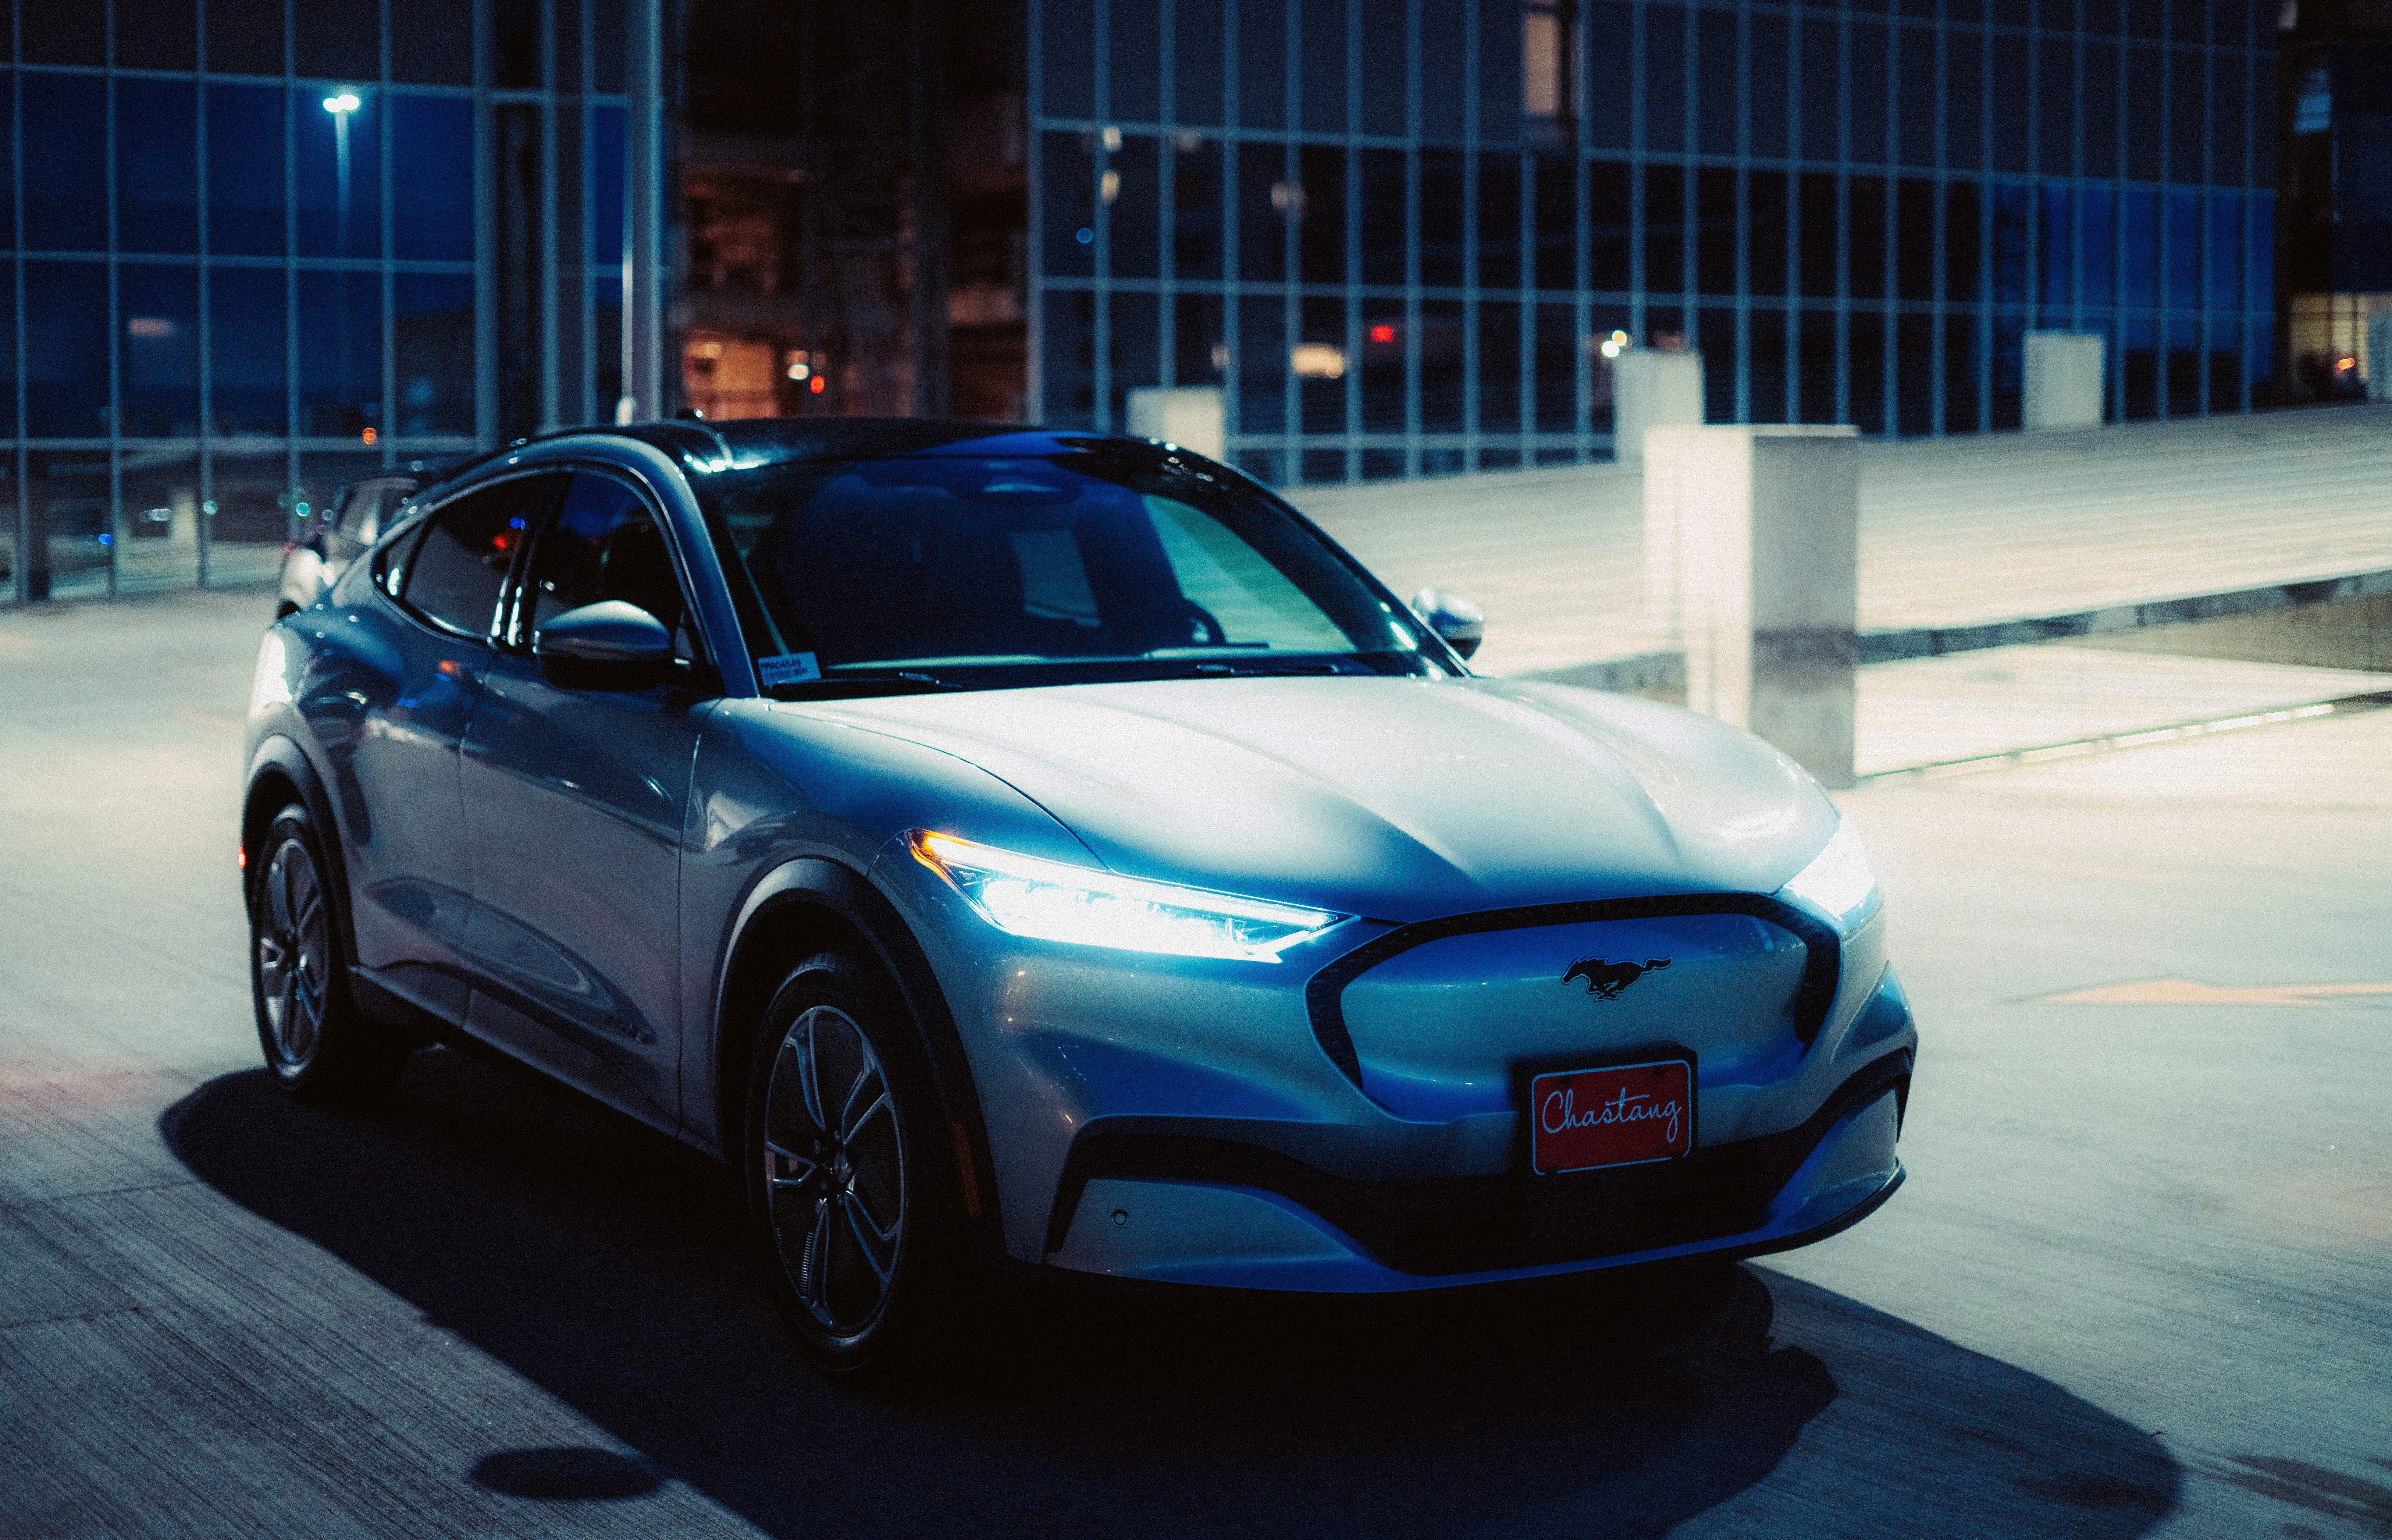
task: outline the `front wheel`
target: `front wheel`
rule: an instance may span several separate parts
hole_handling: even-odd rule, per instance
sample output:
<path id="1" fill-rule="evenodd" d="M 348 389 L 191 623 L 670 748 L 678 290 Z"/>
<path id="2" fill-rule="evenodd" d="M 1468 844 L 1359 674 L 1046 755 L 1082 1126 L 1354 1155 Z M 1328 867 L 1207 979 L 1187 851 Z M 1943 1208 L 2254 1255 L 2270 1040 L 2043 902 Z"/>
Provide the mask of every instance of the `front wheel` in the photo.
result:
<path id="1" fill-rule="evenodd" d="M 770 1284 L 783 1321 L 812 1358 L 826 1369 L 878 1382 L 901 1378 L 930 1367 L 956 1339 L 962 1288 L 957 1275 L 961 1234 L 953 1157 L 939 1135 L 937 1106 L 909 1015 L 893 990 L 851 956 L 824 951 L 797 965 L 774 993 L 759 1034 L 749 1081 L 745 1151 L 751 1214 Z"/>
<path id="2" fill-rule="evenodd" d="M 297 1097 L 321 1102 L 370 1100 L 387 1091 L 402 1068 L 407 1049 L 358 1012 L 350 995 L 321 844 L 305 807 L 294 803 L 277 814 L 261 844 L 250 890 L 251 949 L 254 1003 L 262 1048 L 279 1086 Z"/>

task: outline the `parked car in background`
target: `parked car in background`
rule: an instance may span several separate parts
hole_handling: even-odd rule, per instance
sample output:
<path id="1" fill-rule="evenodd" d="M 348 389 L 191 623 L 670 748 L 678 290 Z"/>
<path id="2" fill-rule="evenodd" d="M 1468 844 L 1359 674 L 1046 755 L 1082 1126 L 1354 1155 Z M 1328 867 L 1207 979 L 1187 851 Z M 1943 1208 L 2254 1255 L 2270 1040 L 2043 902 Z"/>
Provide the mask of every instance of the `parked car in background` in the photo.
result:
<path id="1" fill-rule="evenodd" d="M 352 560 L 373 544 L 388 523 L 390 514 L 421 488 L 426 478 L 409 472 L 393 472 L 363 478 L 340 486 L 305 534 L 286 541 L 274 614 L 279 618 L 313 606 L 336 581 Z"/>

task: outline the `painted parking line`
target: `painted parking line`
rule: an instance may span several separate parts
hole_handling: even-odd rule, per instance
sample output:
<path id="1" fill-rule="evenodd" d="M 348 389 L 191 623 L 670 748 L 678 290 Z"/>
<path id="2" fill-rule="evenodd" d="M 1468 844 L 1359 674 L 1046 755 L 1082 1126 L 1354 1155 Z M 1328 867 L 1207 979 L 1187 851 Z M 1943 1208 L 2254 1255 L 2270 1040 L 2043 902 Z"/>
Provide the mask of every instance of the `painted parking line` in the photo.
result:
<path id="1" fill-rule="evenodd" d="M 2216 986 L 2190 979 L 2161 978 L 2104 986 L 2041 997 L 2033 1003 L 2079 1004 L 2241 1004 L 2313 1006 L 2346 1004 L 2392 1006 L 2392 982 L 2293 984 L 2249 986 Z"/>

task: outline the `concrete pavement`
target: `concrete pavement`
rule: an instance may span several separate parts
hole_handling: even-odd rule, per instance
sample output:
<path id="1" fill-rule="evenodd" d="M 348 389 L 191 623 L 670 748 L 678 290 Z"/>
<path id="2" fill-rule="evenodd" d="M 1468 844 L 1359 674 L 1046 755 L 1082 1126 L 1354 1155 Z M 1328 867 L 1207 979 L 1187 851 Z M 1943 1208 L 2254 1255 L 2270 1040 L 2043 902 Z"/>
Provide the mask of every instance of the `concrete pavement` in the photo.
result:
<path id="1" fill-rule="evenodd" d="M 0 1535 L 203 1534 L 1965 1535 L 2382 1535 L 2392 1530 L 2392 997 L 2346 994 L 2324 1005 L 2054 1004 L 2048 997 L 2156 977 L 2236 986 L 2392 980 L 2392 712 L 2311 721 L 1936 783 L 1883 783 L 1844 797 L 1881 870 L 1925 1043 L 1904 1151 L 1911 1182 L 1883 1211 L 1847 1235 L 1690 1290 L 1676 1285 L 1302 1308 L 1031 1296 L 977 1371 L 940 1395 L 867 1403 L 815 1380 L 784 1345 L 734 1246 L 735 1204 L 702 1160 L 557 1092 L 440 1051 L 419 1056 L 387 1109 L 346 1119 L 288 1106 L 255 1068 L 232 851 L 238 725 L 267 595 L 188 594 L 0 614 Z"/>

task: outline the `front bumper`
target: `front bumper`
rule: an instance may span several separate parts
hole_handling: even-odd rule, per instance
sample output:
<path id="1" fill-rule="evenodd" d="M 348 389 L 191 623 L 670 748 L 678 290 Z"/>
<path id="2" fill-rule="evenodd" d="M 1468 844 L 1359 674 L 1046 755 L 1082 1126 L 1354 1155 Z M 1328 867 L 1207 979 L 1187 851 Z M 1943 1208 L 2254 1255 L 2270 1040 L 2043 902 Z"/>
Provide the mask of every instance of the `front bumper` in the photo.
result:
<path id="1" fill-rule="evenodd" d="M 956 1018 L 984 1120 L 1006 1251 L 1017 1260 L 1102 1274 L 1264 1288 L 1379 1290 L 1424 1288 L 1708 1251 L 1768 1249 L 1857 1215 L 1899 1180 L 1891 1145 L 1917 1039 L 1906 1000 L 1883 959 L 1881 915 L 1838 936 L 1733 894 L 1702 907 L 1664 899 L 1631 914 L 1503 913 L 1373 961 L 1391 927 L 1362 921 L 1289 954 L 1283 966 L 1152 956 L 1015 938 L 991 928 L 917 863 L 905 858 L 874 872 L 922 945 Z M 1669 1040 L 1698 1060 L 1696 1148 L 1670 1164 L 1530 1180 L 1511 1073 L 1525 1061 L 1621 1055 Z M 1608 954 L 1676 958 L 1654 983 L 1600 1001 L 1558 976 L 1600 933 Z M 1358 946 L 1373 965 L 1340 981 Z"/>
<path id="2" fill-rule="evenodd" d="M 1152 1136 L 1086 1143 L 1067 1179 L 1068 1224 L 1048 1262 L 1069 1269 L 1119 1277 L 1243 1288 L 1327 1292 L 1395 1292 L 1591 1270 L 1706 1254 L 1749 1255 L 1804 1245 L 1854 1223 L 1888 1198 L 1904 1176 L 1895 1151 L 1907 1089 L 1910 1055 L 1900 1052 L 1856 1073 L 1813 1119 L 1782 1133 L 1705 1149 L 1680 1162 L 1546 1178 L 1521 1176 L 1409 1183 L 1345 1182 L 1269 1152 L 1216 1141 Z"/>

